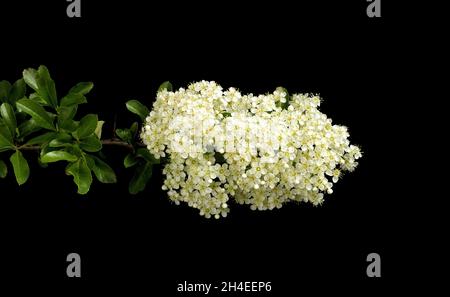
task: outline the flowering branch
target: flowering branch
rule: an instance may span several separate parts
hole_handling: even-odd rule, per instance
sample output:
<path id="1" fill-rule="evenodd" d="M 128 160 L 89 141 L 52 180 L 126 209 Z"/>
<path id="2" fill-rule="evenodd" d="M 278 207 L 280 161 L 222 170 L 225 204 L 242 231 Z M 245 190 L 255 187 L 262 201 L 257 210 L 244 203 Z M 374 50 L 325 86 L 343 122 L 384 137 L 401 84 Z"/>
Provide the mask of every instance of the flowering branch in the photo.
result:
<path id="1" fill-rule="evenodd" d="M 72 176 L 80 194 L 87 194 L 95 176 L 101 183 L 115 183 L 117 179 L 114 171 L 106 162 L 102 147 L 109 146 L 125 148 L 127 153 L 123 160 L 124 168 L 134 168 L 134 174 L 129 184 L 129 193 L 134 194 L 143 191 L 152 175 L 153 166 L 163 160 L 165 164 L 163 172 L 166 178 L 162 187 L 175 204 L 186 203 L 191 207 L 196 208 L 202 216 L 219 218 L 228 215 L 230 201 L 249 205 L 252 210 L 270 210 L 281 207 L 289 201 L 308 202 L 317 205 L 323 204 L 325 194 L 332 194 L 334 185 L 345 171 L 354 171 L 362 152 L 357 146 L 349 144 L 347 127 L 332 124 L 332 120 L 318 110 L 322 99 L 314 94 L 289 94 L 286 89 L 279 87 L 273 93 L 264 95 L 242 94 L 235 88 L 224 89 L 214 82 L 198 82 L 174 92 L 169 82 L 163 83 L 158 90 L 152 112 L 137 100 L 126 101 L 126 108 L 139 117 L 139 122 L 135 122 L 128 128 L 117 128 L 114 120 L 112 139 L 102 139 L 103 123 L 95 113 L 77 117 L 78 105 L 87 103 L 86 95 L 92 90 L 94 84 L 87 82 L 77 84 L 64 96 L 58 98 L 54 83 L 44 65 L 36 69 L 28 69 L 23 72 L 23 77 L 12 85 L 6 81 L 0 81 L 0 177 L 5 178 L 9 170 L 3 157 L 7 153 L 18 184 L 22 185 L 28 180 L 30 172 L 27 160 L 21 151 L 38 150 L 38 162 L 43 165 L 55 162 L 66 162 L 66 174 Z"/>

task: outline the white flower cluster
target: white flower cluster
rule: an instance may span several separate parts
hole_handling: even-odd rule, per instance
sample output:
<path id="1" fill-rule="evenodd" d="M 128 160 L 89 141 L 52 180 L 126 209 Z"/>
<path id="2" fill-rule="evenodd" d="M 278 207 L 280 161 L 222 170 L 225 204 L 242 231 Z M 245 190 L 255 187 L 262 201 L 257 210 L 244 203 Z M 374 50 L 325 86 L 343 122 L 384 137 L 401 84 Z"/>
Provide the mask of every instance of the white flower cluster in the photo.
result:
<path id="1" fill-rule="evenodd" d="M 229 210 L 229 200 L 234 198 L 239 204 L 249 204 L 252 210 L 263 210 L 279 208 L 287 201 L 299 201 L 310 202 L 315 205 L 322 204 L 324 193 L 332 193 L 333 182 L 337 182 L 343 171 L 352 171 L 357 165 L 356 159 L 361 157 L 360 148 L 350 144 L 346 127 L 333 125 L 331 120 L 318 110 L 320 99 L 317 95 L 295 94 L 290 97 L 282 87 L 269 94 L 256 96 L 252 94 L 244 95 L 234 88 L 226 90 L 214 82 L 200 81 L 172 93 L 166 90 L 159 91 L 153 108 L 146 120 L 141 136 L 149 151 L 157 158 L 167 158 L 168 162 L 163 171 L 166 177 L 162 188 L 168 191 L 169 198 L 177 204 L 185 201 L 189 206 L 199 209 L 200 214 L 208 218 L 226 216 Z"/>

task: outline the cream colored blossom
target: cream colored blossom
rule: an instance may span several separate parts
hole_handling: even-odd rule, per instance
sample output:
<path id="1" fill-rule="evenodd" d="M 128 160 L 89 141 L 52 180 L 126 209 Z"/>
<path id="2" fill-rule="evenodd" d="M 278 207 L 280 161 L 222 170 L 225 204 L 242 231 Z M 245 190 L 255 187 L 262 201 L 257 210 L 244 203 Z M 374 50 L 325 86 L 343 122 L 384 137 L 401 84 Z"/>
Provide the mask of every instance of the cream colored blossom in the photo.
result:
<path id="1" fill-rule="evenodd" d="M 269 210 L 280 207 L 288 201 L 310 202 L 316 205 L 323 203 L 324 193 L 332 193 L 332 187 L 341 177 L 343 171 L 352 171 L 357 165 L 357 159 L 361 157 L 361 151 L 357 146 L 351 145 L 348 139 L 349 135 L 346 127 L 333 125 L 331 120 L 318 110 L 321 100 L 318 96 L 307 94 L 296 94 L 291 97 L 280 87 L 271 94 L 261 95 L 242 95 L 235 87 L 224 90 L 214 82 L 200 81 L 172 93 L 166 90 L 159 91 L 153 108 L 146 120 L 141 136 L 149 151 L 157 158 L 171 156 L 163 171 L 166 177 L 162 188 L 167 191 L 169 199 L 177 204 L 184 202 L 197 209 L 202 216 L 218 218 L 226 216 L 229 211 L 230 199 L 242 204 L 248 204 L 252 210 Z M 281 108 L 287 102 L 289 108 Z"/>

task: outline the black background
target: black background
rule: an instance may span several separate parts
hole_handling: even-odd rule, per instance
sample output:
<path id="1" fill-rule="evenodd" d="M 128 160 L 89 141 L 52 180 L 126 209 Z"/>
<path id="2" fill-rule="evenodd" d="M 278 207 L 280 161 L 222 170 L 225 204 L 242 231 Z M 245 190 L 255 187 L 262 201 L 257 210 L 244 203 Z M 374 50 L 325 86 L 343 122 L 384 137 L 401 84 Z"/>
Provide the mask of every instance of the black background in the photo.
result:
<path id="1" fill-rule="evenodd" d="M 60 283 L 72 290 L 128 288 L 177 296 L 176 283 L 182 281 L 272 281 L 273 297 L 285 293 L 299 295 L 309 288 L 319 293 L 325 290 L 362 293 L 375 292 L 385 293 L 394 284 L 401 288 L 401 281 L 416 274 L 408 265 L 411 259 L 409 213 L 406 209 L 404 196 L 396 185 L 403 184 L 399 154 L 404 134 L 395 108 L 402 105 L 399 87 L 400 48 L 406 24 L 395 21 L 400 12 L 386 1 L 382 2 L 382 19 L 367 18 L 365 1 L 280 1 L 244 4 L 240 1 L 192 1 L 149 4 L 145 1 L 82 1 L 82 19 L 68 19 L 65 11 L 67 3 L 62 1 L 18 1 L 0 4 L 2 33 L 0 78 L 12 81 L 19 78 L 24 68 L 46 65 L 54 78 L 60 96 L 78 81 L 92 81 L 96 84 L 81 112 L 94 112 L 107 121 L 104 134 L 108 134 L 116 114 L 119 127 L 131 124 L 133 118 L 125 110 L 124 103 L 130 99 L 139 99 L 150 107 L 160 83 L 169 79 L 176 88 L 198 80 L 215 80 L 225 88 L 234 86 L 245 92 L 264 93 L 282 85 L 292 92 L 318 92 L 324 99 L 321 110 L 336 122 L 349 127 L 351 143 L 360 145 L 364 154 L 356 171 L 345 175 L 321 207 L 291 203 L 278 210 L 257 213 L 243 206 L 232 205 L 230 215 L 222 220 L 203 219 L 191 208 L 171 204 L 161 189 L 162 179 L 159 167 L 145 192 L 135 196 L 126 193 L 130 173 L 120 167 L 125 151 L 106 147 L 105 152 L 117 170 L 119 183 L 114 185 L 94 183 L 88 196 L 79 196 L 70 177 L 63 175 L 63 166 L 53 165 L 44 170 L 33 164 L 29 183 L 19 188 L 12 176 L 0 181 L 1 217 L 5 265 L 1 266 L 11 279 L 26 283 L 39 280 L 41 285 L 52 286 Z M 65 274 L 67 253 L 78 252 L 82 259 L 82 279 L 68 279 Z M 366 277 L 366 255 L 372 252 L 380 253 L 382 260 L 382 279 Z"/>

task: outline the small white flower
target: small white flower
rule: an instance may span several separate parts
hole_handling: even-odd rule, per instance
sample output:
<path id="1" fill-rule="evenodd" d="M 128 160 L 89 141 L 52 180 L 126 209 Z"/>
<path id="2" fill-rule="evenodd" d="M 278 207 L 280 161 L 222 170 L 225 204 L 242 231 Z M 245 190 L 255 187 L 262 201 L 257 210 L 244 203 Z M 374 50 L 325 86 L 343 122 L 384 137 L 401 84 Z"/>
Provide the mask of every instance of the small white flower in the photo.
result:
<path id="1" fill-rule="evenodd" d="M 167 177 L 162 187 L 168 194 L 169 199 L 178 205 L 183 202 L 199 210 L 200 215 L 210 218 L 226 217 L 229 211 L 228 200 L 232 199 L 241 204 L 248 204 L 252 210 L 262 210 L 280 208 L 283 204 L 293 200 L 308 202 L 318 206 L 323 202 L 324 193 L 332 194 L 332 185 L 340 179 L 343 171 L 352 171 L 357 165 L 357 161 L 362 155 L 360 149 L 348 141 L 349 134 L 345 127 L 336 125 L 318 110 L 321 100 L 319 96 L 306 94 L 294 94 L 289 97 L 289 107 L 285 109 L 276 106 L 287 101 L 287 94 L 282 87 L 267 95 L 243 95 L 234 88 L 223 91 L 221 86 L 214 82 L 200 81 L 172 93 L 166 90 L 158 92 L 153 108 L 146 120 L 141 135 L 146 148 L 157 158 L 169 156 L 162 173 Z"/>

